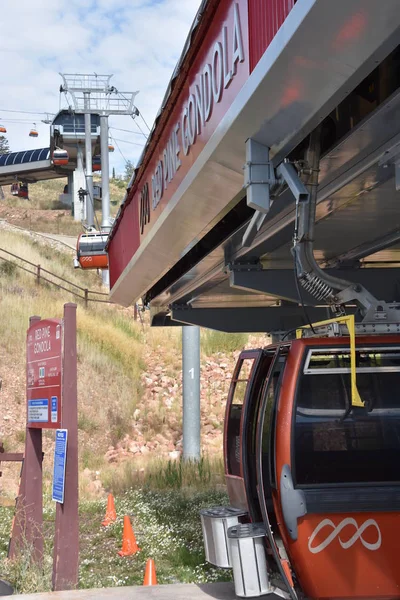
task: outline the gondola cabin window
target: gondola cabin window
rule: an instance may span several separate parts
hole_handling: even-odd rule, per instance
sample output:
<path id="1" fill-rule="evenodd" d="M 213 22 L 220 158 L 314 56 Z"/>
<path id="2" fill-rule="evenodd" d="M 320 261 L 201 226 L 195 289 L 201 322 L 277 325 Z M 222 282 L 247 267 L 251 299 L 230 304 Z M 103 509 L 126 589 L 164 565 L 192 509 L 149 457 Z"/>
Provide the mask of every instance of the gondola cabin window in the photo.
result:
<path id="1" fill-rule="evenodd" d="M 309 486 L 351 484 L 376 484 L 400 482 L 400 348 L 359 348 L 356 353 L 357 385 L 364 407 L 354 407 L 351 403 L 350 374 L 350 349 L 312 349 L 308 351 L 299 383 L 296 397 L 294 435 L 294 456 L 295 474 L 297 485 Z"/>
<path id="2" fill-rule="evenodd" d="M 231 383 L 230 395 L 232 399 L 228 416 L 227 443 L 227 465 L 229 474 L 237 476 L 241 476 L 240 467 L 240 429 L 242 412 L 247 388 L 254 365 L 254 358 L 244 358 L 238 366 Z"/>

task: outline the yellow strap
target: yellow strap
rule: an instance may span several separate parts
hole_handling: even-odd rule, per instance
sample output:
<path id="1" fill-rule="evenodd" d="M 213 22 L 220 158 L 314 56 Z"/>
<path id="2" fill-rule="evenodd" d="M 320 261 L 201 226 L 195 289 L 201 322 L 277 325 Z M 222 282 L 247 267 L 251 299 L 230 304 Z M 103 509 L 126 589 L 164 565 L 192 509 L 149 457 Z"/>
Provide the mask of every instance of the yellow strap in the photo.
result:
<path id="1" fill-rule="evenodd" d="M 347 315 L 319 322 L 313 324 L 313 327 L 317 327 L 337 323 L 344 323 L 348 329 L 350 337 L 350 350 L 351 372 L 351 402 L 352 406 L 362 407 L 366 404 L 361 399 L 358 391 L 356 379 L 356 357 L 355 334 L 355 320 L 354 315 Z M 301 339 L 303 330 L 310 327 L 310 325 L 306 325 L 296 330 L 296 339 Z"/>

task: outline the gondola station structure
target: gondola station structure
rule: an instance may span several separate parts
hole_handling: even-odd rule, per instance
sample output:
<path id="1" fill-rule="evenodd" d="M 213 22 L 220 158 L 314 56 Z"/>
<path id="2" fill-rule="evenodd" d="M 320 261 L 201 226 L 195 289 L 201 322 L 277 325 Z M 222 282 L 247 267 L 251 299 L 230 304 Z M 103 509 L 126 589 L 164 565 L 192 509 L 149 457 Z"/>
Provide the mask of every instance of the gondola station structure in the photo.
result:
<path id="1" fill-rule="evenodd" d="M 107 241 L 112 301 L 127 306 L 139 299 L 149 308 L 152 326 L 197 325 L 230 332 L 268 332 L 274 341 L 269 347 L 241 353 L 233 376 L 226 408 L 224 450 L 229 507 L 212 507 L 201 514 L 207 559 L 215 565 L 233 569 L 236 593 L 244 597 L 267 596 L 297 599 L 400 599 L 400 572 L 397 547 L 400 533 L 400 363 L 400 203 L 400 14 L 398 0 L 336 0 L 203 0 L 153 128 Z"/>

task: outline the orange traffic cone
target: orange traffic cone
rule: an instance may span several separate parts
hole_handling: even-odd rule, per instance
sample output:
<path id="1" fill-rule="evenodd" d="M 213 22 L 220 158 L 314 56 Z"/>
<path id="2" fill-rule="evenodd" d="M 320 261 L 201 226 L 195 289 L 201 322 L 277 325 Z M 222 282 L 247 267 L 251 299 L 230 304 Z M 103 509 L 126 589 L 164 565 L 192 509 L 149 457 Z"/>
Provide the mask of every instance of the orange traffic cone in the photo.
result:
<path id="1" fill-rule="evenodd" d="M 154 560 L 150 558 L 147 561 L 145 571 L 143 586 L 148 586 L 157 585 L 157 580 Z"/>
<path id="2" fill-rule="evenodd" d="M 141 550 L 140 549 L 137 544 L 130 520 L 128 516 L 124 516 L 124 523 L 123 534 L 122 549 L 117 553 L 121 556 L 130 556 Z"/>
<path id="3" fill-rule="evenodd" d="M 103 526 L 107 526 L 109 525 L 116 520 L 117 516 L 115 508 L 114 499 L 112 494 L 108 495 L 107 507 L 105 517 L 102 523 Z"/>

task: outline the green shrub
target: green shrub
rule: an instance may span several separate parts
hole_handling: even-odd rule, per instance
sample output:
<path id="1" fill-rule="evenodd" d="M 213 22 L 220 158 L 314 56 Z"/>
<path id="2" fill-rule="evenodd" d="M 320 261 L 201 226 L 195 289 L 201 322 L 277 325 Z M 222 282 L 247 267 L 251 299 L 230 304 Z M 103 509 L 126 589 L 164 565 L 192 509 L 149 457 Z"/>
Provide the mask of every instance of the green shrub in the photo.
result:
<path id="1" fill-rule="evenodd" d="M 17 265 L 11 262 L 1 261 L 0 264 L 0 275 L 4 275 L 5 276 L 10 277 L 14 275 L 17 269 Z"/>

